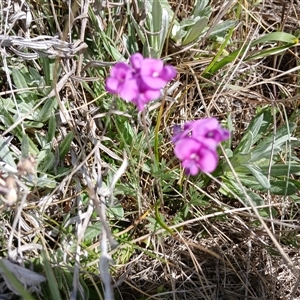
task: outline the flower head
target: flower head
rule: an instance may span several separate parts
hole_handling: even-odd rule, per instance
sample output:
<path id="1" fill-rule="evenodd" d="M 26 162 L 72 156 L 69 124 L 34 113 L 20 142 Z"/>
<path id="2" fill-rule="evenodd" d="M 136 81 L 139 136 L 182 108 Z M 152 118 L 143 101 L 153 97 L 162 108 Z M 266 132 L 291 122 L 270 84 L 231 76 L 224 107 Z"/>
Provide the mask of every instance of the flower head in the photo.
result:
<path id="1" fill-rule="evenodd" d="M 217 145 L 218 143 L 228 139 L 230 134 L 228 130 L 222 128 L 217 119 L 215 118 L 206 118 L 204 119 L 198 120 L 193 123 L 190 125 L 192 130 L 192 136 L 196 139 L 208 145 L 213 144 Z"/>
<path id="2" fill-rule="evenodd" d="M 185 123 L 183 130 L 177 125 L 174 129 L 174 136 L 172 140 L 175 144 L 174 154 L 180 159 L 187 174 L 195 175 L 199 173 L 199 171 L 208 172 L 213 172 L 217 166 L 218 160 L 218 156 L 216 150 L 218 143 L 223 141 L 229 138 L 229 130 L 223 129 L 216 118 L 207 118 Z"/>
<path id="3" fill-rule="evenodd" d="M 162 61 L 157 59 L 153 59 L 147 58 L 143 60 L 141 64 L 140 71 L 141 78 L 146 85 L 151 89 L 160 89 L 167 84 L 168 80 L 169 81 L 175 77 L 176 73 L 175 69 L 171 66 L 164 66 Z"/>
<path id="4" fill-rule="evenodd" d="M 191 137 L 185 137 L 178 142 L 175 147 L 174 152 L 177 157 L 182 161 L 182 165 L 185 169 L 185 173 L 192 175 L 198 175 L 199 171 L 208 172 L 213 172 L 217 165 L 218 161 L 218 157 L 215 151 L 211 149 L 206 147 L 204 144 L 200 143 Z"/>
<path id="5" fill-rule="evenodd" d="M 130 65 L 123 62 L 115 64 L 111 71 L 111 75 L 107 78 L 105 87 L 107 91 L 113 94 L 118 94 L 123 99 L 131 102 L 137 105 L 138 110 L 143 110 L 146 104 L 151 101 L 158 99 L 161 94 L 161 89 L 171 80 L 176 76 L 176 72 L 175 68 L 169 65 L 164 65 L 162 61 L 159 59 L 144 58 L 139 52 L 130 57 Z"/>
<path id="6" fill-rule="evenodd" d="M 142 89 L 140 86 L 140 89 L 136 96 L 131 102 L 135 104 L 137 107 L 139 111 L 145 110 L 144 109 L 145 105 L 151 101 L 159 98 L 161 94 L 160 90 Z"/>
<path id="7" fill-rule="evenodd" d="M 111 72 L 111 76 L 107 78 L 106 83 L 106 90 L 111 93 L 114 94 L 120 93 L 124 87 L 125 87 L 128 80 L 133 77 L 132 71 L 130 67 L 125 63 L 121 62 L 122 63 L 118 63 L 112 67 Z"/>
<path id="8" fill-rule="evenodd" d="M 196 140 L 200 142 L 205 144 L 208 148 L 217 148 L 218 143 L 228 139 L 230 135 L 229 131 L 221 127 L 221 126 L 216 118 L 206 118 L 194 121 L 185 123 L 182 131 L 177 128 L 174 132 L 174 136 L 172 141 L 175 142 L 182 138 L 186 136 L 192 136 Z"/>

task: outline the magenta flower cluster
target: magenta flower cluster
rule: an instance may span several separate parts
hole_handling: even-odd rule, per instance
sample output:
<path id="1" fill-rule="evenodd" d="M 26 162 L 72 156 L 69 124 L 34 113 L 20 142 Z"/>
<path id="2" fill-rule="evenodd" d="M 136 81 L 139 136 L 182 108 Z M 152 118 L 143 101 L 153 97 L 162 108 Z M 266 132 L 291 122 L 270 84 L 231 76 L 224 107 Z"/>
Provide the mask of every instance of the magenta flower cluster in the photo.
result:
<path id="1" fill-rule="evenodd" d="M 173 142 L 176 143 L 174 151 L 177 158 L 180 159 L 184 168 L 186 173 L 192 175 L 196 175 L 201 171 L 211 173 L 216 169 L 218 162 L 218 155 L 216 150 L 218 143 L 228 139 L 230 135 L 229 130 L 223 129 L 216 118 L 204 118 L 204 119 L 188 122 L 184 125 L 183 130 L 179 127 L 175 127 L 174 132 Z"/>
<path id="2" fill-rule="evenodd" d="M 176 71 L 174 67 L 170 65 L 165 65 L 160 59 L 144 58 L 139 52 L 130 57 L 130 65 L 124 62 L 116 63 L 111 70 L 110 77 L 107 78 L 106 83 L 106 90 L 113 94 L 117 94 L 126 101 L 134 103 L 141 112 L 144 109 L 145 105 L 151 101 L 158 99 L 161 95 L 161 89 L 171 80 L 176 76 Z"/>

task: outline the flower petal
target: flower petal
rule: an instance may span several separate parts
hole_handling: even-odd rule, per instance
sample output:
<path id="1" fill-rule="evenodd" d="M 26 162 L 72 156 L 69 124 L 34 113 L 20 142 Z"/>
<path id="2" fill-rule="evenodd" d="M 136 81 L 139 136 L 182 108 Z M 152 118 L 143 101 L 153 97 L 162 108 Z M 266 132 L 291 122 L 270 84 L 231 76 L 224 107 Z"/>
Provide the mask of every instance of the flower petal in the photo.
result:
<path id="1" fill-rule="evenodd" d="M 158 59 L 146 58 L 142 61 L 141 66 L 141 70 L 140 68 L 141 75 L 147 75 L 156 76 L 157 78 L 162 71 L 164 66 L 163 65 L 163 61 L 162 61 Z"/>
<path id="2" fill-rule="evenodd" d="M 150 101 L 158 99 L 161 95 L 161 94 L 160 90 L 147 90 L 144 92 L 144 96 L 145 100 Z"/>
<path id="3" fill-rule="evenodd" d="M 200 170 L 200 166 L 199 165 L 195 160 L 187 159 L 182 162 L 182 166 L 183 166 L 187 175 L 191 175 L 194 176 L 198 174 Z"/>
<path id="4" fill-rule="evenodd" d="M 170 65 L 165 65 L 167 66 L 164 66 L 162 71 L 160 75 L 164 80 L 168 82 L 169 81 L 175 78 L 176 74 L 176 71 L 174 67 Z"/>
<path id="5" fill-rule="evenodd" d="M 130 58 L 130 60 L 131 64 L 136 71 L 138 71 L 141 67 L 142 62 L 144 58 L 143 58 L 142 54 L 138 53 L 133 54 Z"/>
<path id="6" fill-rule="evenodd" d="M 216 152 L 208 148 L 204 147 L 203 146 L 199 152 L 200 160 L 199 158 L 199 163 L 200 167 L 203 172 L 211 173 L 212 172 L 216 169 L 218 162 L 218 156 Z"/>
<path id="7" fill-rule="evenodd" d="M 132 69 L 130 66 L 123 62 L 118 62 L 120 63 L 116 63 L 112 68 L 110 73 L 111 75 L 111 77 L 113 77 L 120 81 L 123 81 L 125 78 L 132 77 L 127 75 L 131 75 L 132 71 Z"/>
<path id="8" fill-rule="evenodd" d="M 126 80 L 119 89 L 119 93 L 120 97 L 127 101 L 133 101 L 139 94 L 140 93 L 139 88 L 135 79 L 128 79 L 130 80 Z"/>
<path id="9" fill-rule="evenodd" d="M 141 65 L 140 71 L 140 75 L 142 80 L 147 87 L 151 89 L 161 89 L 167 82 L 166 80 L 160 77 L 160 73 L 162 72 L 163 68 L 163 63 L 161 60 L 155 59 L 144 59 Z"/>
<path id="10" fill-rule="evenodd" d="M 145 85 L 150 89 L 156 89 L 158 90 L 162 88 L 166 85 L 167 82 L 163 79 L 159 77 L 154 77 L 149 75 L 145 75 L 141 77 Z"/>
<path id="11" fill-rule="evenodd" d="M 176 145 L 175 144 L 174 152 L 177 158 L 178 158 L 181 160 L 189 159 L 192 154 L 198 152 L 201 147 L 201 144 L 197 141 L 192 138 L 189 137 L 185 137 L 187 138 L 180 139 Z"/>
<path id="12" fill-rule="evenodd" d="M 116 79 L 112 77 L 108 77 L 106 80 L 105 89 L 109 92 L 113 94 L 114 94 L 118 93 L 119 81 Z"/>

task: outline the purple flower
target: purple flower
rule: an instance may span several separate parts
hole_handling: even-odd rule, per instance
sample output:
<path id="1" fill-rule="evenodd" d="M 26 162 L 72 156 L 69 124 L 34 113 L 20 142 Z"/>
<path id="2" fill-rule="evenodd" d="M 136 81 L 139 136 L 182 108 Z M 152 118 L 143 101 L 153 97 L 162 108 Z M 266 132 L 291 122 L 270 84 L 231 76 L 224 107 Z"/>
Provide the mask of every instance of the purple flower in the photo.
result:
<path id="1" fill-rule="evenodd" d="M 124 64 L 123 62 L 115 64 L 111 70 L 111 76 L 107 78 L 106 83 L 106 90 L 111 93 L 114 94 L 118 94 L 124 99 L 128 101 L 131 101 L 136 97 L 139 90 L 136 82 L 133 77 L 133 75 L 132 68 L 125 63 Z"/>
<path id="2" fill-rule="evenodd" d="M 203 118 L 205 119 L 198 120 L 192 123 L 191 125 L 192 131 L 192 135 L 195 139 L 200 141 L 203 143 L 207 144 L 207 145 L 215 143 L 216 144 L 223 141 L 228 139 L 230 135 L 229 131 L 225 129 L 223 129 L 216 118 Z"/>
<path id="3" fill-rule="evenodd" d="M 160 97 L 161 94 L 160 90 L 172 79 L 176 76 L 176 72 L 175 68 L 169 65 L 164 65 L 160 59 L 143 58 L 142 54 L 136 53 L 130 57 L 130 65 L 123 62 L 117 64 L 112 68 L 110 77 L 107 78 L 105 86 L 107 91 L 113 94 L 117 94 L 124 100 L 134 103 L 140 111 L 144 109 L 145 105 L 151 101 L 155 100 Z"/>
<path id="4" fill-rule="evenodd" d="M 218 155 L 216 151 L 218 143 L 228 139 L 230 134 L 228 130 L 223 129 L 216 118 L 207 118 L 185 123 L 183 130 L 178 126 L 174 127 L 174 136 L 172 140 L 176 144 L 174 151 L 176 156 L 180 159 L 187 174 L 196 175 L 199 171 L 208 172 L 213 172 L 217 166 L 218 160 Z"/>
<path id="5" fill-rule="evenodd" d="M 196 140 L 200 142 L 205 144 L 208 148 L 216 148 L 218 143 L 228 139 L 230 135 L 230 131 L 223 129 L 216 118 L 205 118 L 198 120 L 194 121 L 185 123 L 184 127 L 182 131 L 177 128 L 174 131 L 174 136 L 172 141 L 175 142 L 186 136 L 192 136 Z"/>
<path id="6" fill-rule="evenodd" d="M 169 81 L 175 77 L 176 73 L 175 69 L 171 66 L 164 66 L 162 61 L 158 59 L 145 58 L 141 63 L 140 68 L 140 74 L 141 78 L 146 85 L 151 89 L 160 89 L 166 85 L 168 81 Z"/>
<path id="7" fill-rule="evenodd" d="M 206 172 L 213 172 L 217 166 L 218 162 L 218 158 L 217 153 L 213 150 L 207 147 L 203 144 L 190 137 L 186 137 L 177 142 L 175 147 L 174 152 L 177 157 L 182 161 L 182 165 L 185 169 L 185 173 L 192 175 L 198 175 L 199 171 Z"/>
<path id="8" fill-rule="evenodd" d="M 161 95 L 161 94 L 160 90 L 153 90 L 145 88 L 142 88 L 142 83 L 141 83 L 139 92 L 138 92 L 136 97 L 133 100 L 132 98 L 132 103 L 134 103 L 137 107 L 139 111 L 142 111 L 147 103 L 148 103 L 153 100 L 158 99 Z"/>

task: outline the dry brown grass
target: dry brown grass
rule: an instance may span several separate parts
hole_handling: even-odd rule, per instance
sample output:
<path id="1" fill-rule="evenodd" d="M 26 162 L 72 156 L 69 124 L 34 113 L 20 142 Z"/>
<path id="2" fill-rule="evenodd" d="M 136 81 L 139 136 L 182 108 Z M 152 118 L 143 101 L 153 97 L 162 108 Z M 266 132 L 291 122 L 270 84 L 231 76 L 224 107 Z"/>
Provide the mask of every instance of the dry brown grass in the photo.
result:
<path id="1" fill-rule="evenodd" d="M 136 199 L 128 197 L 120 198 L 127 215 L 126 222 L 131 223 L 126 230 L 130 235 L 134 251 L 125 262 L 121 261 L 113 268 L 115 279 L 120 278 L 118 289 L 120 299 L 166 299 L 179 300 L 183 299 L 230 300 L 300 300 L 299 279 L 300 258 L 299 249 L 299 206 L 286 197 L 270 198 L 270 195 L 264 195 L 267 207 L 274 207 L 280 216 L 275 219 L 264 219 L 280 245 L 279 250 L 249 207 L 244 207 L 237 201 L 226 198 L 217 192 L 217 182 L 200 192 L 210 196 L 209 207 L 191 207 L 192 217 L 178 226 L 174 236 L 165 236 L 162 230 L 154 232 L 148 230 L 146 216 L 152 216 L 156 196 L 151 176 L 143 174 L 140 185 L 147 200 L 138 205 Z M 230 113 L 236 130 L 233 147 L 239 142 L 244 131 L 255 114 L 258 106 L 273 105 L 288 113 L 298 110 L 299 71 L 294 69 L 299 64 L 298 47 L 279 55 L 251 62 L 238 60 L 210 79 L 203 78 L 202 73 L 214 56 L 213 49 L 205 50 L 209 41 L 205 38 L 188 50 L 171 44 L 166 52 L 177 69 L 179 85 L 172 96 L 176 101 L 164 102 L 161 129 L 167 136 L 173 124 L 206 116 L 217 116 L 221 121 Z M 72 107 L 63 112 L 67 121 L 61 126 L 59 140 L 69 130 L 76 134 L 72 155 L 67 157 L 65 163 L 71 165 L 72 159 L 85 166 L 85 171 L 95 180 L 97 159 L 92 152 L 95 146 L 94 141 L 105 135 L 106 125 L 94 118 L 96 106 L 92 97 L 78 82 L 78 77 L 88 77 L 84 68 L 84 53 L 79 52 L 78 59 L 69 58 L 60 61 L 66 77 L 59 78 L 57 94 L 63 102 L 71 99 Z M 25 209 L 21 221 L 30 209 L 36 209 L 46 195 L 49 201 L 38 217 L 40 223 L 36 226 L 32 221 L 27 231 L 22 233 L 22 244 L 31 243 L 37 231 L 36 227 L 42 227 L 44 243 L 49 248 L 67 248 L 48 230 L 52 221 L 61 223 L 66 213 L 75 219 L 78 212 L 85 205 L 76 202 L 86 185 L 78 164 L 54 191 L 32 191 L 29 196 L 32 205 Z M 228 50 L 235 50 L 235 42 L 248 42 L 261 34 L 278 30 L 292 33 L 299 27 L 300 1 L 276 1 L 266 0 L 254 5 L 245 1 L 241 1 L 243 11 Z M 75 31 L 84 41 L 85 35 L 92 34 L 94 29 L 88 27 L 84 20 L 88 5 L 74 8 L 75 16 L 81 17 L 69 27 L 70 31 L 60 32 L 60 38 L 64 39 Z M 212 4 L 214 12 L 210 22 L 212 28 L 220 19 L 233 18 L 235 1 L 213 0 Z M 180 1 L 181 5 L 173 1 L 172 5 L 181 19 L 190 13 L 194 1 Z M 14 216 L 9 208 L 2 226 L 3 239 L 9 238 L 11 226 L 7 215 Z M 173 153 L 167 138 L 161 146 L 164 157 L 169 158 Z M 166 221 L 173 218 L 171 204 L 166 202 L 164 209 Z M 189 201 L 190 194 L 184 196 L 177 191 L 173 201 Z M 107 149 L 102 148 L 104 154 L 117 159 L 120 153 L 112 153 Z M 111 253 L 116 256 L 129 245 L 121 245 Z M 200 53 L 207 55 L 205 59 L 193 60 Z M 289 258 L 294 266 L 288 266 L 283 254 Z M 31 5 L 39 12 L 40 6 L 33 1 Z M 125 13 L 125 6 L 120 7 L 120 17 Z M 92 250 L 99 246 L 99 240 L 95 240 Z M 104 174 L 110 166 L 104 164 L 102 170 Z M 284 119 L 280 114 L 276 122 L 282 123 Z M 73 259 L 76 254 L 65 252 Z M 112 21 L 108 13 L 105 21 Z M 96 3 L 91 3 L 94 9 L 98 9 Z M 126 32 L 126 20 L 123 25 Z M 175 162 L 171 167 L 177 167 Z"/>

